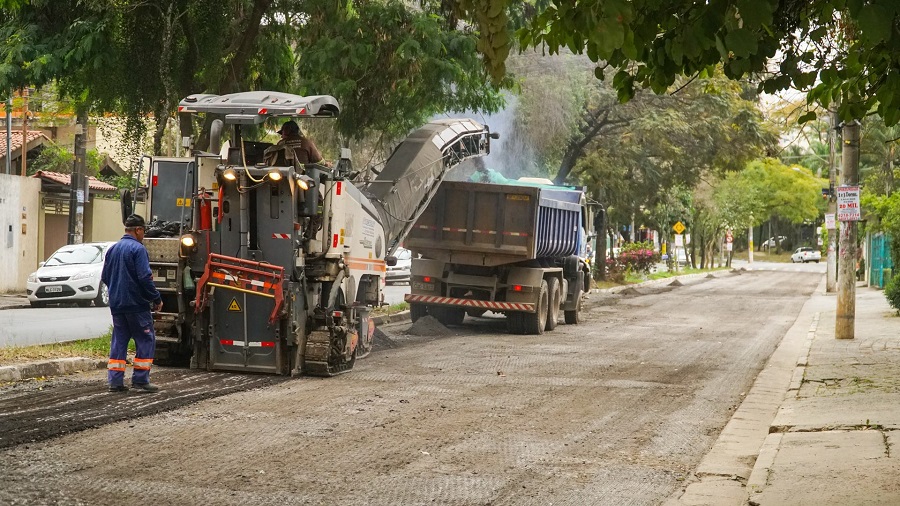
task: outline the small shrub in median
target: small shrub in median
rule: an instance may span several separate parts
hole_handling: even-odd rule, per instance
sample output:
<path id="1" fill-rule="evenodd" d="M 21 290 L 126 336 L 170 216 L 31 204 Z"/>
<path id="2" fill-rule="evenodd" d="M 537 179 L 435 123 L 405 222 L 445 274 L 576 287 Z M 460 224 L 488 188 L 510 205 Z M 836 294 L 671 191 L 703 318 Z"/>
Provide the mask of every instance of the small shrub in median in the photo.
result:
<path id="1" fill-rule="evenodd" d="M 893 275 L 891 280 L 887 282 L 884 289 L 884 293 L 889 303 L 894 309 L 898 310 L 898 314 L 900 314 L 900 273 Z"/>
<path id="2" fill-rule="evenodd" d="M 654 267 L 660 260 L 660 255 L 653 249 L 653 245 L 649 242 L 637 242 L 627 244 L 623 246 L 617 259 L 624 267 L 626 271 L 638 274 L 649 274 Z"/>

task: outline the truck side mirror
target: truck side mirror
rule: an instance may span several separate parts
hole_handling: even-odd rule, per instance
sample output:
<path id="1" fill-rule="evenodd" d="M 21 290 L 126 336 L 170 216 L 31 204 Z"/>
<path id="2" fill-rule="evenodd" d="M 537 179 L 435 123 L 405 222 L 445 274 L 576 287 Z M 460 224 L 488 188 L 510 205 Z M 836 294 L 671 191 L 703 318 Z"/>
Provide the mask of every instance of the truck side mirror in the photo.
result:
<path id="1" fill-rule="evenodd" d="M 132 191 L 128 189 L 123 190 L 121 195 L 120 206 L 122 221 L 124 223 L 126 218 L 134 213 L 134 200 Z"/>
<path id="2" fill-rule="evenodd" d="M 387 266 L 396 266 L 397 262 L 397 257 L 392 255 L 390 256 L 385 257 L 385 262 Z"/>

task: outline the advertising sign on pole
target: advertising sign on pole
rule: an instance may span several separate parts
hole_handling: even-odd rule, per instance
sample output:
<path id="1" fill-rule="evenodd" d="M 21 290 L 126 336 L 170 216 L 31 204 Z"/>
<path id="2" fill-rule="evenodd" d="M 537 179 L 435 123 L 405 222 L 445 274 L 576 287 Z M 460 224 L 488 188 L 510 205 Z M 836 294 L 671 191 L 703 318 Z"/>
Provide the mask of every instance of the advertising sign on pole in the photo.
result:
<path id="1" fill-rule="evenodd" d="M 836 224 L 835 215 L 834 213 L 826 213 L 825 216 L 825 228 L 829 230 L 833 230 L 836 228 Z"/>
<path id="2" fill-rule="evenodd" d="M 837 220 L 843 222 L 856 221 L 860 221 L 859 186 L 839 186 L 837 190 Z"/>

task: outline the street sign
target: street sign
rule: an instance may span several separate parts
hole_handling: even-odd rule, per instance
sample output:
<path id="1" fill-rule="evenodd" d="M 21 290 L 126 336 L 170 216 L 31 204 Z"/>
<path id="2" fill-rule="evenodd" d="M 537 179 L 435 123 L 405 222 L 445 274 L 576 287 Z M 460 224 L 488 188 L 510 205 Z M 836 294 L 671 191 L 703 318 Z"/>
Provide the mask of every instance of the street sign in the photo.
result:
<path id="1" fill-rule="evenodd" d="M 683 247 L 684 245 L 683 235 L 679 234 L 676 234 L 674 238 L 675 240 L 675 247 Z M 683 225 L 682 228 L 683 230 Z"/>
<path id="2" fill-rule="evenodd" d="M 681 234 L 686 228 L 683 224 L 683 223 L 679 221 L 674 224 L 673 229 L 676 233 L 677 234 Z"/>
<path id="3" fill-rule="evenodd" d="M 837 190 L 837 220 L 843 222 L 856 221 L 860 221 L 859 186 L 839 186 Z"/>
<path id="4" fill-rule="evenodd" d="M 727 230 L 725 234 L 725 240 L 727 244 L 729 244 L 733 243 L 733 235 L 731 230 Z"/>
<path id="5" fill-rule="evenodd" d="M 833 230 L 836 228 L 836 224 L 835 215 L 834 213 L 826 213 L 825 216 L 825 228 L 829 230 Z"/>

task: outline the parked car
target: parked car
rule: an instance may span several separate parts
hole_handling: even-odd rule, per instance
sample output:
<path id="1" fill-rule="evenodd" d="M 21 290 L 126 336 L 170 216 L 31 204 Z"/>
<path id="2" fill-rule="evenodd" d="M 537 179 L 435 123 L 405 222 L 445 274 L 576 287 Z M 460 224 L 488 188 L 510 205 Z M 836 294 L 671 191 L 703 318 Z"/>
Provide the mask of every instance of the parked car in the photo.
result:
<path id="1" fill-rule="evenodd" d="M 798 247 L 791 256 L 792 263 L 806 263 L 812 261 L 818 263 L 821 259 L 821 254 L 819 250 L 811 247 Z"/>
<path id="2" fill-rule="evenodd" d="M 92 302 L 98 307 L 108 306 L 109 298 L 108 289 L 100 280 L 104 259 L 109 248 L 115 242 L 99 242 L 64 246 L 50 256 L 39 268 L 27 278 L 26 293 L 30 304 L 35 307 L 42 307 L 50 303 L 65 303 L 74 302 L 83 307 L 90 306 Z"/>
<path id="3" fill-rule="evenodd" d="M 396 265 L 387 267 L 386 278 L 387 284 L 394 284 L 400 282 L 410 282 L 412 253 L 406 249 L 401 247 L 396 250 L 394 255 L 397 259 Z"/>
<path id="4" fill-rule="evenodd" d="M 767 249 L 782 245 L 786 239 L 786 236 L 774 236 L 763 242 L 761 246 L 763 249 Z"/>

